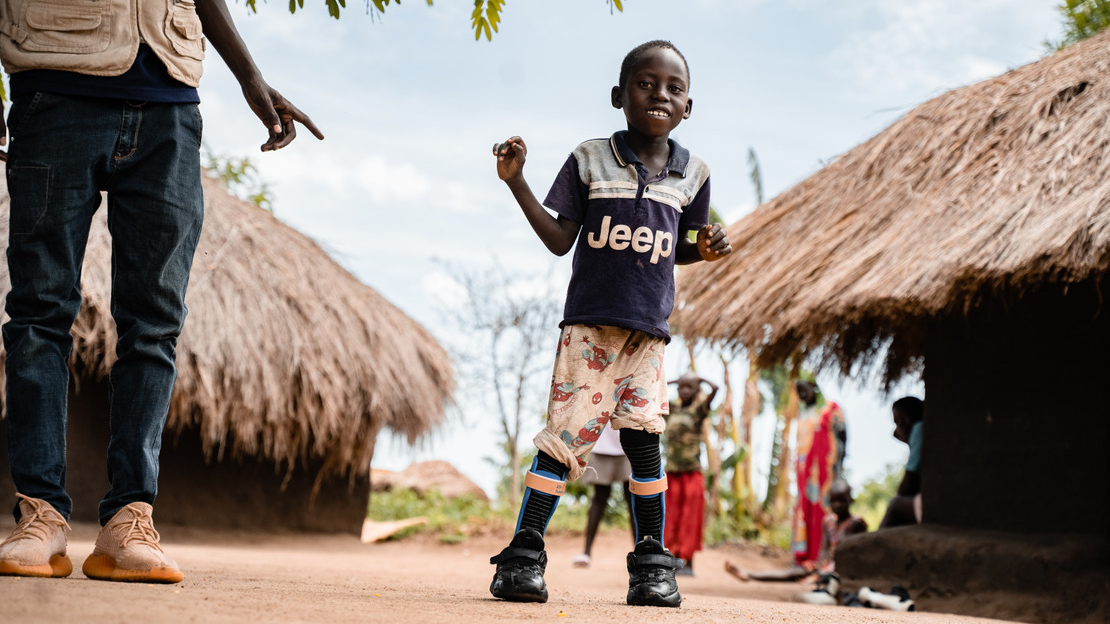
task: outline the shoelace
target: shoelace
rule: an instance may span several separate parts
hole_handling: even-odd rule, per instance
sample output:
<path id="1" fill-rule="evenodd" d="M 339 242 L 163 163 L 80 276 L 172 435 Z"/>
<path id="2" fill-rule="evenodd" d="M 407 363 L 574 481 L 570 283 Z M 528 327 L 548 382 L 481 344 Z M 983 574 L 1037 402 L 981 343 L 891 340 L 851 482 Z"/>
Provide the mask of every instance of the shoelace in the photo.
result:
<path id="1" fill-rule="evenodd" d="M 44 502 L 38 499 L 34 499 L 21 494 L 17 494 L 18 498 L 25 500 L 32 508 L 30 513 L 24 513 L 14 531 L 4 543 L 12 542 L 19 539 L 34 538 L 44 541 L 49 540 L 51 528 L 59 528 L 65 531 L 71 530 L 67 522 Z"/>
<path id="2" fill-rule="evenodd" d="M 112 529 L 120 536 L 121 547 L 126 548 L 131 542 L 138 542 L 156 549 L 160 552 L 165 552 L 159 544 L 160 536 L 154 527 L 151 515 L 129 506 L 132 515 L 131 520 L 122 522 Z M 124 530 L 119 531 L 120 527 Z"/>

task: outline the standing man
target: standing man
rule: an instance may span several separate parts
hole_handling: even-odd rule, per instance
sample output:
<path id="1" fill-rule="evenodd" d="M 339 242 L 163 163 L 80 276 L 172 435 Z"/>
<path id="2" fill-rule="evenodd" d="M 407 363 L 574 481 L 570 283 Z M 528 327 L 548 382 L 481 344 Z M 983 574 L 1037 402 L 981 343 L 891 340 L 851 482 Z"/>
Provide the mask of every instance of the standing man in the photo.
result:
<path id="1" fill-rule="evenodd" d="M 184 575 L 161 547 L 150 515 L 156 495 L 161 437 L 176 376 L 175 349 L 186 315 L 185 292 L 203 218 L 200 157 L 201 129 L 197 89 L 208 39 L 235 76 L 251 109 L 270 132 L 262 151 L 279 150 L 295 138 L 297 121 L 322 140 L 323 136 L 310 119 L 265 82 L 238 33 L 223 0 L 78 0 L 63 3 L 38 0 L 0 0 L 0 59 L 10 76 L 12 103 L 6 127 L 0 119 L 0 144 L 11 138 L 6 174 L 11 201 L 7 258 L 11 287 L 5 304 L 9 320 L 2 329 L 6 358 L 6 400 L 10 468 L 19 499 L 15 508 L 16 530 L 0 546 L 0 574 L 63 577 L 72 572 L 64 537 L 73 504 L 65 489 L 65 449 L 70 329 L 81 305 L 80 274 L 91 220 L 106 190 L 108 226 L 112 236 L 112 312 L 117 329 L 116 361 L 111 370 L 110 440 L 107 452 L 110 489 L 99 506 L 100 532 L 82 571 L 92 579 L 179 583 Z"/>

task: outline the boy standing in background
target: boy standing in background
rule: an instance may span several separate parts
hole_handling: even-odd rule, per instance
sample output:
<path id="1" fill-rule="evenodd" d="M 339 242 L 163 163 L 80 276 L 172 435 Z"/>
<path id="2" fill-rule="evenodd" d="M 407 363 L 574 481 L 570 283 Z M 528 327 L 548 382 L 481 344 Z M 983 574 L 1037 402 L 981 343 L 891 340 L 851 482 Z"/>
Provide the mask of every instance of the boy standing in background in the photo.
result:
<path id="1" fill-rule="evenodd" d="M 670 404 L 664 441 L 668 487 L 666 494 L 666 506 L 671 512 L 666 516 L 665 529 L 672 552 L 686 563 L 677 572 L 682 575 L 693 576 L 693 554 L 702 549 L 705 508 L 705 480 L 701 463 L 704 423 L 710 412 L 710 406 L 718 390 L 716 385 L 690 371 L 670 383 L 677 384 L 678 400 Z M 701 395 L 701 384 L 709 385 L 709 395 Z"/>

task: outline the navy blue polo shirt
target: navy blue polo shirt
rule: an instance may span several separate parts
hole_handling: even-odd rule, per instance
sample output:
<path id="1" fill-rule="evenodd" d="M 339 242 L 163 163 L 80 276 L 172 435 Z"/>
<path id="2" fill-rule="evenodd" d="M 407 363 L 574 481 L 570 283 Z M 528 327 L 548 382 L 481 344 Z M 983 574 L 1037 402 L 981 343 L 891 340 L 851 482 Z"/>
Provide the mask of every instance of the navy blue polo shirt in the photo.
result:
<path id="1" fill-rule="evenodd" d="M 674 306 L 674 273 L 676 244 L 680 237 L 708 224 L 710 199 L 709 166 L 671 139 L 667 169 L 652 176 L 625 142 L 626 131 L 619 131 L 607 139 L 595 139 L 582 143 L 570 154 L 543 203 L 560 215 L 580 224 L 562 324 L 590 324 L 616 326 L 646 332 L 670 341 L 668 318 Z"/>
<path id="2" fill-rule="evenodd" d="M 135 61 L 125 73 L 117 76 L 96 76 L 61 70 L 36 69 L 16 72 L 10 75 L 11 98 L 15 99 L 41 91 L 56 94 L 89 97 L 100 97 L 134 101 L 168 103 L 198 103 L 200 99 L 197 89 L 174 79 L 168 72 L 165 65 L 148 45 L 140 43 Z"/>

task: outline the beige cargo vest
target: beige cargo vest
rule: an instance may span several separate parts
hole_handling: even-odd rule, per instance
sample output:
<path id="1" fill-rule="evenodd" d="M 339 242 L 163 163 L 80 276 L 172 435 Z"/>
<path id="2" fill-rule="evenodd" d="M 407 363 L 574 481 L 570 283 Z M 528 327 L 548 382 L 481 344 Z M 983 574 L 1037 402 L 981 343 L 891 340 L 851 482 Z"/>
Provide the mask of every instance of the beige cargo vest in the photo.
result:
<path id="1" fill-rule="evenodd" d="M 198 87 L 206 45 L 193 0 L 0 0 L 0 59 L 8 74 L 30 69 L 55 69 L 102 76 L 113 76 L 123 74 L 134 62 L 140 41 L 147 43 L 166 66 L 172 77 L 190 86 Z"/>

